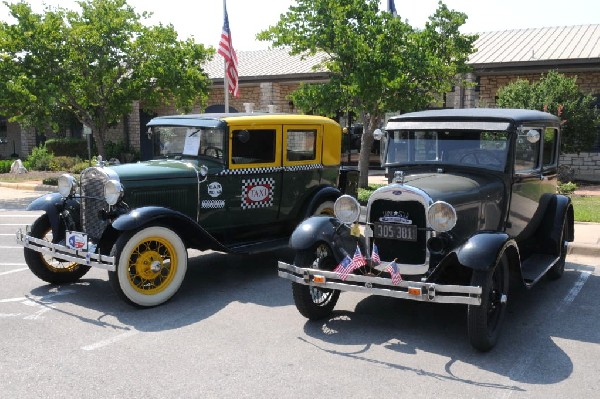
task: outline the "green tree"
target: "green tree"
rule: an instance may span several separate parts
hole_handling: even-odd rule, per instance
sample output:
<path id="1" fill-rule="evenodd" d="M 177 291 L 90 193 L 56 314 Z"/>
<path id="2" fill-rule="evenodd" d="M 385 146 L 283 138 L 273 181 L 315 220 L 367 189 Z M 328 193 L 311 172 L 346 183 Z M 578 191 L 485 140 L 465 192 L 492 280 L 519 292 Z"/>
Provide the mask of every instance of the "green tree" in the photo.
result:
<path id="1" fill-rule="evenodd" d="M 146 110 L 168 102 L 174 102 L 179 110 L 188 111 L 196 104 L 205 105 L 210 81 L 201 67 L 215 52 L 190 40 L 180 41 L 172 25 L 145 26 L 142 21 L 150 17 L 148 13 L 138 14 L 123 0 L 88 0 L 79 2 L 80 12 L 59 8 L 46 8 L 44 13 L 36 15 L 26 1 L 10 4 L 4 1 L 16 23 L 1 22 L 0 28 L 0 114 L 10 115 L 11 119 L 38 129 L 55 129 L 65 112 L 73 114 L 80 122 L 90 127 L 99 153 L 104 156 L 104 138 L 106 130 L 132 111 L 132 103 L 139 100 Z"/>
<path id="2" fill-rule="evenodd" d="M 540 79 L 533 82 L 523 79 L 519 79 L 499 89 L 497 95 L 497 106 L 503 108 L 518 108 L 533 109 L 548 112 L 560 117 L 562 121 L 561 149 L 563 153 L 576 153 L 590 149 L 596 138 L 596 127 L 600 120 L 600 115 L 597 109 L 593 106 L 594 98 L 590 95 L 584 95 L 576 82 L 578 77 L 569 77 L 555 71 L 551 71 L 546 74 L 542 74 Z"/>
<path id="3" fill-rule="evenodd" d="M 390 13 L 379 11 L 379 0 L 297 0 L 297 4 L 290 7 L 287 13 L 282 14 L 277 24 L 259 33 L 257 39 L 272 41 L 274 47 L 286 46 L 290 48 L 290 53 L 309 55 L 324 53 L 324 58 L 320 67 L 325 67 L 330 73 L 329 82 L 322 84 L 303 84 L 292 96 L 295 105 L 304 111 L 333 116 L 338 111 L 353 111 L 363 122 L 364 129 L 359 160 L 360 177 L 359 186 L 365 188 L 368 183 L 369 150 L 373 141 L 372 131 L 381 126 L 386 112 L 419 110 L 431 105 L 439 94 L 449 91 L 456 82 L 458 74 L 467 70 L 466 63 L 476 36 L 460 34 L 459 28 L 466 20 L 466 14 L 450 10 L 441 2 L 423 30 L 417 30 Z"/>

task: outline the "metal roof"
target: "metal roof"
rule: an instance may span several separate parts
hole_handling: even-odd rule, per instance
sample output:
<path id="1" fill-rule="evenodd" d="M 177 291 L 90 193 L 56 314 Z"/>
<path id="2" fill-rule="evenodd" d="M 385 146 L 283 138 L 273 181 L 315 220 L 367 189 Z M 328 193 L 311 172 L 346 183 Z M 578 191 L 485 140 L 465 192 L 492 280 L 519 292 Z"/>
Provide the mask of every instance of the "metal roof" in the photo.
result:
<path id="1" fill-rule="evenodd" d="M 468 62 L 475 70 L 497 68 L 524 67 L 555 65 L 589 65 L 595 70 L 600 67 L 600 24 L 571 26 L 519 29 L 478 33 L 479 37 L 474 44 L 475 51 L 470 57 Z M 327 77 L 327 70 L 321 67 L 314 69 L 328 55 L 321 53 L 303 58 L 298 55 L 289 55 L 289 48 L 276 48 L 265 50 L 238 52 L 238 73 L 242 81 L 273 79 L 294 79 L 303 80 Z M 222 56 L 216 55 L 205 66 L 205 70 L 211 79 L 224 79 L 224 65 Z"/>
<path id="2" fill-rule="evenodd" d="M 507 120 L 515 122 L 538 121 L 551 121 L 557 123 L 561 122 L 559 117 L 545 112 L 535 110 L 513 109 L 487 108 L 470 108 L 468 109 L 448 109 L 432 110 L 413 112 L 391 117 L 387 122 L 396 121 L 417 120 L 426 119 L 449 120 L 453 119 L 455 120 L 469 118 L 496 120 Z"/>
<path id="3" fill-rule="evenodd" d="M 586 61 L 600 61 L 600 24 L 594 25 L 585 25 L 521 29 L 479 33 L 479 39 L 473 44 L 477 50 L 469 59 L 469 63 L 475 67 L 482 64 L 535 63 Z"/>
<path id="4" fill-rule="evenodd" d="M 315 68 L 326 56 L 323 52 L 312 56 L 306 56 L 303 60 L 300 55 L 289 55 L 289 49 L 285 48 L 278 48 L 276 49 L 249 51 L 241 51 L 237 52 L 238 60 L 238 74 L 241 78 L 262 77 L 267 76 L 271 77 L 282 76 L 309 75 L 313 76 L 317 74 L 327 75 L 327 70 L 321 67 Z M 223 79 L 224 75 L 224 63 L 223 58 L 216 53 L 212 60 L 205 65 L 205 70 L 211 79 Z"/>

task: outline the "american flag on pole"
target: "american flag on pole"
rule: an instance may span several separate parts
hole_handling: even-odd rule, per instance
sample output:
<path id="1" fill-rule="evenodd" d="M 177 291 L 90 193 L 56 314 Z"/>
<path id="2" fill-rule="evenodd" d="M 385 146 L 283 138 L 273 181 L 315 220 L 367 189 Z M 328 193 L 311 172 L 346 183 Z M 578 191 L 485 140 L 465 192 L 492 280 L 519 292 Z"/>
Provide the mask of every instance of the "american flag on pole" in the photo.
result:
<path id="1" fill-rule="evenodd" d="M 395 260 L 390 263 L 386 269 L 390 274 L 391 276 L 393 286 L 394 285 L 398 285 L 402 280 L 402 278 L 398 264 L 397 264 Z"/>
<path id="2" fill-rule="evenodd" d="M 345 257 L 340 263 L 333 271 L 337 273 L 342 280 L 345 280 L 350 273 L 351 273 L 353 269 L 351 267 L 352 260 L 347 254 Z"/>
<path id="3" fill-rule="evenodd" d="M 378 248 L 374 242 L 373 244 L 373 248 L 371 258 L 373 262 L 377 264 L 381 263 L 381 260 L 378 252 Z"/>
<path id="4" fill-rule="evenodd" d="M 351 262 L 352 270 L 354 270 L 362 266 L 366 265 L 366 260 L 362 254 L 358 245 L 358 243 L 353 257 Z"/>
<path id="5" fill-rule="evenodd" d="M 232 41 L 225 1 L 224 2 L 224 22 L 220 40 L 218 50 L 218 54 L 224 57 L 225 63 L 226 76 L 225 77 L 228 82 L 228 91 L 235 97 L 239 97 L 238 74 L 238 61 L 237 56 L 232 44 Z"/>

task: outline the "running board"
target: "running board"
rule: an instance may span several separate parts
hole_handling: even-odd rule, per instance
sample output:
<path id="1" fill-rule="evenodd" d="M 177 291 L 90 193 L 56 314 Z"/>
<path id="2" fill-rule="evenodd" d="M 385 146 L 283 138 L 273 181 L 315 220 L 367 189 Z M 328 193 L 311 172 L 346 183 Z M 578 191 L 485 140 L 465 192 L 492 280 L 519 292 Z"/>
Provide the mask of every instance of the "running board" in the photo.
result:
<path id="1" fill-rule="evenodd" d="M 560 257 L 548 254 L 534 254 L 524 261 L 521 266 L 522 276 L 525 283 L 528 288 L 535 284 L 545 275 L 547 271 L 559 261 Z"/>

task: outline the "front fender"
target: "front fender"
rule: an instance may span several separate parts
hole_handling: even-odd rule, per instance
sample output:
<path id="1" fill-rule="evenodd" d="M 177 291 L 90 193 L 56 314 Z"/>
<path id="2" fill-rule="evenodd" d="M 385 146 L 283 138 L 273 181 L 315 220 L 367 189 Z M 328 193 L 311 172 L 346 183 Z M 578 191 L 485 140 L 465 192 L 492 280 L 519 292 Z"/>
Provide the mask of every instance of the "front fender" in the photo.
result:
<path id="1" fill-rule="evenodd" d="M 79 203 L 77 199 L 73 198 L 69 198 L 65 199 L 60 193 L 49 193 L 39 197 L 30 203 L 26 209 L 28 211 L 44 211 L 48 217 L 51 227 L 53 235 L 53 241 L 57 242 L 65 236 L 65 230 L 60 222 L 60 213 L 66 208 L 70 208 L 79 209 Z"/>
<path id="2" fill-rule="evenodd" d="M 161 225 L 169 227 L 176 231 L 188 246 L 202 250 L 207 249 L 211 249 L 226 252 L 230 251 L 219 242 L 195 221 L 182 213 L 168 208 L 155 206 L 148 206 L 134 209 L 126 214 L 121 215 L 114 220 L 111 225 L 114 230 L 121 232 L 135 230 L 150 224 L 155 225 Z"/>
<path id="3" fill-rule="evenodd" d="M 290 238 L 289 245 L 293 250 L 305 250 L 310 248 L 319 242 L 325 242 L 330 246 L 337 261 L 341 261 L 348 253 L 351 257 L 355 250 L 357 238 L 350 234 L 350 228 L 340 222 L 337 218 L 328 216 L 314 216 L 305 220 L 297 226 Z"/>
<path id="4" fill-rule="evenodd" d="M 516 242 L 505 233 L 489 232 L 483 232 L 473 236 L 455 251 L 459 263 L 464 266 L 473 270 L 479 270 L 483 271 L 490 270 L 494 265 L 499 255 L 505 251 L 509 247 L 513 247 L 518 250 Z"/>

